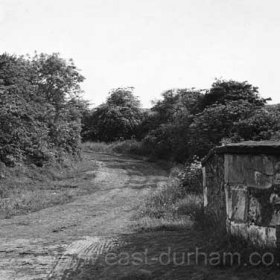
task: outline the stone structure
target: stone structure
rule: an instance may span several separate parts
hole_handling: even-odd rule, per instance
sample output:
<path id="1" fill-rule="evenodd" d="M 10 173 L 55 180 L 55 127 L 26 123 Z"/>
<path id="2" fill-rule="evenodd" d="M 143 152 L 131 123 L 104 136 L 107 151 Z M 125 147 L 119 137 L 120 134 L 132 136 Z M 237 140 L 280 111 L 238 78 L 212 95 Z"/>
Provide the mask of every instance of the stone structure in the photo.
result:
<path id="1" fill-rule="evenodd" d="M 256 244 L 276 247 L 280 241 L 280 155 L 280 142 L 263 141 L 259 142 L 248 141 L 235 144 L 230 144 L 213 149 L 203 161 L 203 176 L 204 198 L 204 204 L 206 211 L 210 212 L 221 221 L 231 234 L 237 234 L 250 239 Z"/>

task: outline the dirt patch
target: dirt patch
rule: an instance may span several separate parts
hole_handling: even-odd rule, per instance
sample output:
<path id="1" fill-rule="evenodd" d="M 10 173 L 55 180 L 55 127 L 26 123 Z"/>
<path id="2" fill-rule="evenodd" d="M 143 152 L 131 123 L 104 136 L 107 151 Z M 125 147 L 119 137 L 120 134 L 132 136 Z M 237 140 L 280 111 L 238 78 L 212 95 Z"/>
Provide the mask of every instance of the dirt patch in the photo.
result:
<path id="1" fill-rule="evenodd" d="M 27 280 L 32 279 L 64 279 L 72 270 L 76 270 L 88 262 L 94 262 L 102 252 L 106 252 L 113 247 L 122 244 L 117 238 L 120 234 L 132 232 L 134 222 L 131 218 L 134 214 L 137 207 L 149 192 L 151 186 L 166 180 L 168 174 L 155 165 L 138 160 L 131 160 L 117 156 L 90 153 L 85 155 L 89 164 L 81 169 L 79 174 L 74 178 L 72 174 L 59 183 L 60 186 L 75 186 L 79 185 L 79 189 L 85 191 L 85 195 L 76 196 L 71 202 L 51 207 L 25 215 L 15 216 L 9 219 L 0 220 L 0 279 L 6 280 L 15 279 Z M 137 175 L 133 175 L 134 170 L 138 170 Z M 91 165 L 94 170 L 89 170 Z"/>

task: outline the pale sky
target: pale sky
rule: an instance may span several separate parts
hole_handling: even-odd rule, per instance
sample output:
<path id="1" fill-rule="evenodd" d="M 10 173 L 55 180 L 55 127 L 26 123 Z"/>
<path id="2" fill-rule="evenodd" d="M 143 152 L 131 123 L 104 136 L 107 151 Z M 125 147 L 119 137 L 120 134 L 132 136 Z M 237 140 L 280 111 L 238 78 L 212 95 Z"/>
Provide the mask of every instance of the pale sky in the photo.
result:
<path id="1" fill-rule="evenodd" d="M 184 88 L 188 87 L 209 88 L 216 77 L 242 81 L 246 80 L 259 88 L 262 97 L 272 97 L 274 103 L 280 103 L 279 85 L 280 49 L 280 0 L 274 0 L 78 0 L 0 0 L 0 53 L 7 52 L 11 54 L 32 54 L 36 51 L 48 53 L 59 52 L 63 58 L 72 58 L 86 79 L 82 86 L 85 93 L 84 97 L 96 105 L 104 102 L 110 89 L 125 86 L 133 86 L 144 107 L 151 107 L 150 100 L 159 98 L 163 91 L 172 88 Z"/>

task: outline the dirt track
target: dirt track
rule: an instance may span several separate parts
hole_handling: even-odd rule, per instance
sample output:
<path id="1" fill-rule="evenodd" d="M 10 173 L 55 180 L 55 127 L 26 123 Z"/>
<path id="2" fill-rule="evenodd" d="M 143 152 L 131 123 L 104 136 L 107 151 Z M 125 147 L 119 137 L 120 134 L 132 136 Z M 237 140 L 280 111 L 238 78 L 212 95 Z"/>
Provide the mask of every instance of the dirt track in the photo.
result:
<path id="1" fill-rule="evenodd" d="M 142 232 L 135 232 L 135 222 L 133 217 L 139 204 L 147 197 L 153 188 L 166 181 L 168 177 L 167 172 L 154 164 L 139 160 L 110 155 L 91 153 L 85 153 L 86 169 L 73 179 L 76 186 L 92 185 L 91 195 L 80 196 L 70 203 L 49 208 L 36 212 L 0 221 L 0 280 L 41 280 L 45 279 L 62 280 L 124 280 L 139 279 L 178 280 L 182 279 L 199 280 L 249 280 L 268 279 L 279 280 L 279 273 L 275 271 L 255 269 L 251 270 L 232 267 L 215 268 L 195 263 L 188 265 L 162 265 L 157 261 L 153 262 L 161 253 L 165 253 L 170 248 L 177 253 L 191 251 L 198 247 L 204 246 L 200 233 L 191 228 Z M 141 265 L 104 265 L 104 252 L 142 252 L 146 250 L 149 252 L 148 257 L 150 263 L 141 263 Z"/>
<path id="2" fill-rule="evenodd" d="M 70 203 L 49 208 L 26 215 L 13 217 L 13 218 L 0 221 L 0 280 L 23 279 L 64 279 L 70 270 L 75 270 L 82 260 L 94 260 L 99 254 L 119 244 L 118 235 L 124 233 L 129 233 L 129 229 L 133 227 L 130 217 L 134 214 L 134 210 L 151 189 L 161 182 L 166 181 L 167 173 L 154 165 L 138 160 L 100 154 L 86 153 L 87 161 L 94 161 L 94 166 L 98 165 L 98 170 L 87 170 L 86 173 L 95 175 L 88 182 L 95 189 L 91 195 L 83 196 Z M 82 175 L 80 180 L 85 180 Z"/>

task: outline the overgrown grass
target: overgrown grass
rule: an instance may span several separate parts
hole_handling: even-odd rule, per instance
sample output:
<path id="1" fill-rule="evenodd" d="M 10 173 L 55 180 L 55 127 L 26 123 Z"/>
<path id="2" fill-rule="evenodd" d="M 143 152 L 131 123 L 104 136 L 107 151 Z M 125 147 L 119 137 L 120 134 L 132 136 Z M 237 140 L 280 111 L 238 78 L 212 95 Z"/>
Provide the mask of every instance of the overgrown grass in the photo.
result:
<path id="1" fill-rule="evenodd" d="M 142 142 L 135 140 L 125 140 L 121 141 L 116 141 L 111 143 L 99 142 L 87 142 L 83 143 L 84 148 L 91 151 L 95 152 L 112 153 L 125 154 L 129 155 L 144 156 L 150 156 L 150 152 L 146 149 Z"/>
<path id="2" fill-rule="evenodd" d="M 60 204 L 63 204 L 71 201 L 74 197 L 91 192 L 94 188 L 88 184 L 83 179 L 87 177 L 91 177 L 95 176 L 94 173 L 87 173 L 88 170 L 93 171 L 96 167 L 93 162 L 87 162 L 86 158 L 85 160 L 74 161 L 71 159 L 66 159 L 62 164 L 53 163 L 41 168 L 34 165 L 18 165 L 12 168 L 1 165 L 0 168 L 0 218 L 10 218 L 11 216 L 24 214 Z"/>
<path id="3" fill-rule="evenodd" d="M 83 148 L 88 151 L 94 152 L 107 153 L 111 153 L 112 151 L 112 144 L 107 143 L 103 142 L 86 142 L 84 143 L 83 144 Z"/>
<path id="4" fill-rule="evenodd" d="M 193 224 L 195 213 L 201 209 L 202 205 L 202 196 L 197 194 L 192 194 L 188 193 L 182 184 L 177 179 L 171 179 L 168 183 L 161 186 L 151 194 L 140 208 L 138 213 L 139 225 L 138 223 L 139 229 L 146 231 L 155 230 L 160 230 L 164 229 L 169 230 L 174 230 L 186 227 L 188 227 Z"/>

